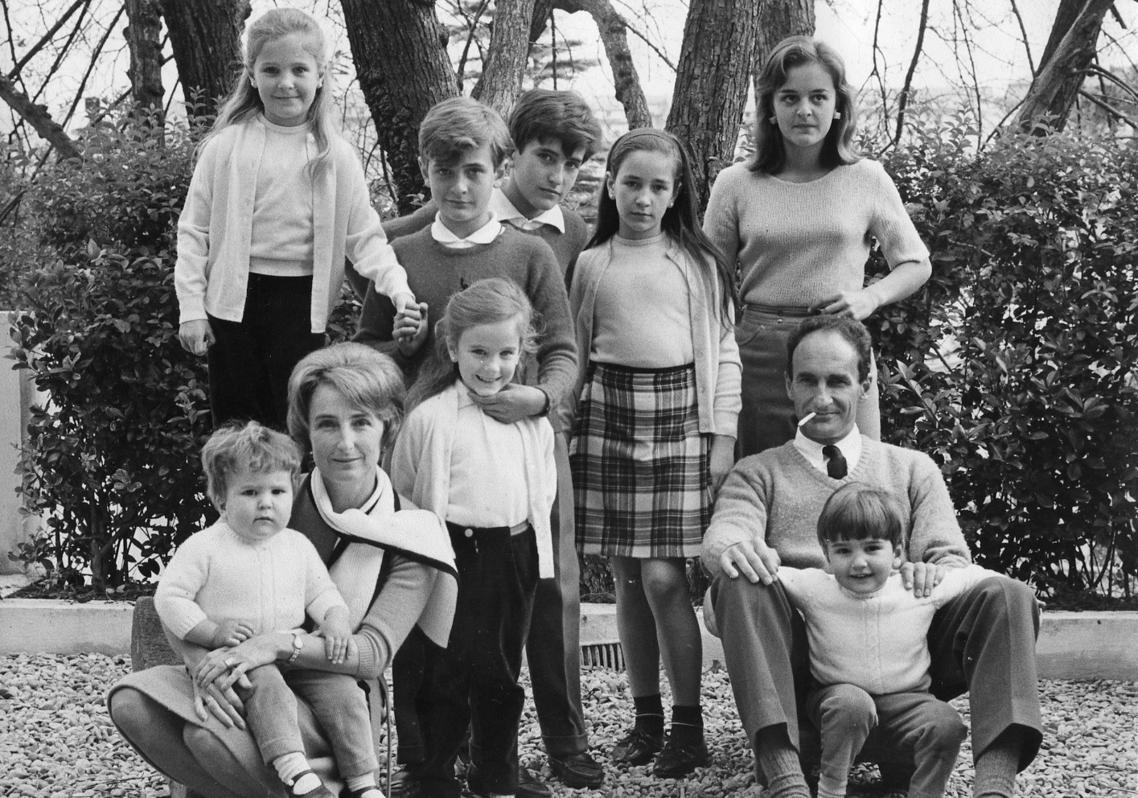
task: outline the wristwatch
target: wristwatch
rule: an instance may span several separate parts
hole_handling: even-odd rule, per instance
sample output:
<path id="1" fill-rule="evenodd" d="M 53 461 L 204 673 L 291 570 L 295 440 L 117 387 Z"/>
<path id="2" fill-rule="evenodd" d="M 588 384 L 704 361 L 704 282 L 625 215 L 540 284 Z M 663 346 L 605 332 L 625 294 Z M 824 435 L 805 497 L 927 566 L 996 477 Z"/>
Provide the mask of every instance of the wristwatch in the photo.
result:
<path id="1" fill-rule="evenodd" d="M 290 664 L 294 663 L 298 658 L 303 648 L 304 643 L 303 632 L 298 630 L 292 630 L 292 651 L 286 662 Z"/>

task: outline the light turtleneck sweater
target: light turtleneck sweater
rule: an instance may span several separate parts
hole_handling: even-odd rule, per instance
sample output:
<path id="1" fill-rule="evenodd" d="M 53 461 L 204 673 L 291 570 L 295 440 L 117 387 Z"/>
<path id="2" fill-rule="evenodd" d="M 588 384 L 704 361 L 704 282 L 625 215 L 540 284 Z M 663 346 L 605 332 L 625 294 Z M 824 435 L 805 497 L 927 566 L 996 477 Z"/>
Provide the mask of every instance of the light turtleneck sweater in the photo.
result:
<path id="1" fill-rule="evenodd" d="M 612 240 L 612 261 L 600 280 L 594 312 L 594 331 L 589 360 L 640 368 L 665 368 L 685 365 L 693 362 L 692 332 L 688 291 L 684 275 L 679 266 L 668 258 L 665 234 L 636 241 L 615 236 Z"/>
<path id="2" fill-rule="evenodd" d="M 703 542 L 702 561 L 713 577 L 720 573 L 719 557 L 730 545 L 758 538 L 777 551 L 782 564 L 797 567 L 823 567 L 824 557 L 816 535 L 818 517 L 827 499 L 840 486 L 853 481 L 889 491 L 897 502 L 908 533 L 907 560 L 962 567 L 970 562 L 970 556 L 942 475 L 932 459 L 923 453 L 875 441 L 862 436 L 862 453 L 856 466 L 843 479 L 834 479 L 812 466 L 793 442 L 741 459 L 727 477 L 716 499 L 715 511 Z"/>
<path id="3" fill-rule="evenodd" d="M 865 281 L 865 266 L 873 239 L 877 240 L 891 268 L 902 262 L 924 260 L 929 254 L 914 226 L 893 183 L 880 164 L 864 158 L 852 164 L 837 167 L 822 177 L 806 183 L 788 182 L 767 174 L 752 172 L 746 164 L 734 164 L 720 173 L 711 191 L 704 224 L 705 231 L 731 262 L 738 261 L 741 269 L 740 298 L 743 303 L 806 308 L 844 291 L 861 289 Z"/>

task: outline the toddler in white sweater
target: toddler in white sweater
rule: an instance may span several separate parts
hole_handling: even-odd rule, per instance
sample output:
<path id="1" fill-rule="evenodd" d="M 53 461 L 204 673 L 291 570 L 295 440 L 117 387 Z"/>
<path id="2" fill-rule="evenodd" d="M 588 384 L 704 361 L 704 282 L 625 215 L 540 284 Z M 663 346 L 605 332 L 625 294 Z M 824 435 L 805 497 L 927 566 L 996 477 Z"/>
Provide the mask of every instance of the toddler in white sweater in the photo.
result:
<path id="1" fill-rule="evenodd" d="M 810 717 L 821 733 L 822 753 L 818 798 L 844 797 L 849 767 L 874 727 L 885 744 L 912 751 L 915 768 L 908 798 L 942 796 L 967 730 L 956 710 L 930 693 L 928 632 L 936 610 L 968 588 L 994 573 L 975 565 L 948 569 L 929 597 L 919 598 L 903 586 L 899 569 L 903 561 L 904 539 L 901 517 L 890 494 L 857 482 L 840 487 L 826 503 L 818 520 L 818 537 L 827 561 L 826 570 L 780 567 L 777 574 L 791 601 L 805 618 L 814 686 L 806 700 Z"/>
<path id="2" fill-rule="evenodd" d="M 282 666 L 266 665 L 245 672 L 252 689 L 238 688 L 245 705 L 246 719 L 266 764 L 273 767 L 291 795 L 309 798 L 333 798 L 306 760 L 298 723 L 296 694 L 303 696 L 328 736 L 340 775 L 346 779 L 351 798 L 384 798 L 375 781 L 376 761 L 365 694 L 352 676 L 294 666 L 302 647 L 301 628 L 307 613 L 317 624 L 325 641 L 325 657 L 334 665 L 344 662 L 353 644 L 347 606 L 312 543 L 302 533 L 288 528 L 301 456 L 291 439 L 256 422 L 225 426 L 215 431 L 203 448 L 201 455 L 210 497 L 222 515 L 217 523 L 195 534 L 179 547 L 159 581 L 154 604 L 165 627 L 180 640 L 206 649 L 233 648 L 263 632 L 294 630 L 292 654 Z M 238 657 L 224 662 L 232 670 Z"/>

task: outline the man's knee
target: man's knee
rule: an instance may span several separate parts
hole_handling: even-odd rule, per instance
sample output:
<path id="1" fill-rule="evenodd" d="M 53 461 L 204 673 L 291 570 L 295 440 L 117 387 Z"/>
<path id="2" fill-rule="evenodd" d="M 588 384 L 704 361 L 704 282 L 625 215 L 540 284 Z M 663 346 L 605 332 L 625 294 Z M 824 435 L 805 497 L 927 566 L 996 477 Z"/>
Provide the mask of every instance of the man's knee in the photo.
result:
<path id="1" fill-rule="evenodd" d="M 938 702 L 928 707 L 928 717 L 924 734 L 927 744 L 939 750 L 957 751 L 967 735 L 967 728 L 959 713 L 947 703 Z"/>

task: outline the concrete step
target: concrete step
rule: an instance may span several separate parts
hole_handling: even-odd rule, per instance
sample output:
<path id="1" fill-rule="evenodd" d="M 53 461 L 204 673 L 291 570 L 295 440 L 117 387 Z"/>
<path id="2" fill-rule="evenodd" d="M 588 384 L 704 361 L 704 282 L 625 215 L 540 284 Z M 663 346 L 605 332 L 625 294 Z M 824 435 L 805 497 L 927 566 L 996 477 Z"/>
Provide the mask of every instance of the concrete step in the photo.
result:
<path id="1" fill-rule="evenodd" d="M 0 602 L 0 653 L 102 653 L 112 655 L 130 655 L 132 602 L 95 601 L 80 603 L 59 600 L 2 598 Z M 1040 678 L 1075 680 L 1105 679 L 1138 681 L 1138 612 L 1045 612 L 1037 649 Z M 596 650 L 608 647 L 611 654 L 619 656 L 614 604 L 583 604 L 581 616 L 581 645 Z M 720 639 L 703 632 L 703 657 L 705 668 L 724 661 Z"/>

